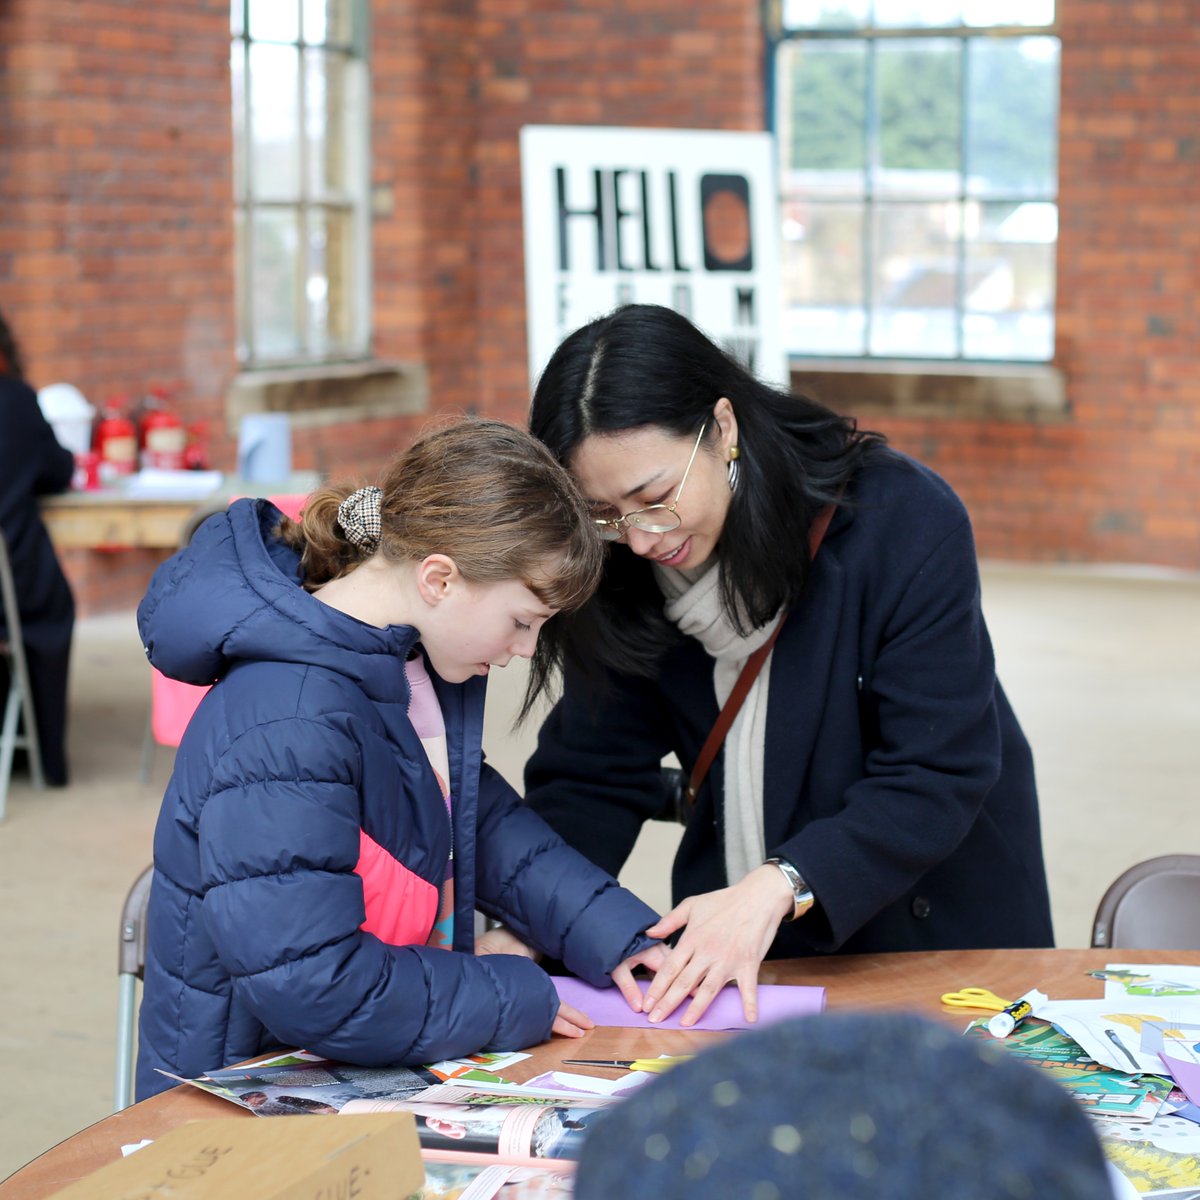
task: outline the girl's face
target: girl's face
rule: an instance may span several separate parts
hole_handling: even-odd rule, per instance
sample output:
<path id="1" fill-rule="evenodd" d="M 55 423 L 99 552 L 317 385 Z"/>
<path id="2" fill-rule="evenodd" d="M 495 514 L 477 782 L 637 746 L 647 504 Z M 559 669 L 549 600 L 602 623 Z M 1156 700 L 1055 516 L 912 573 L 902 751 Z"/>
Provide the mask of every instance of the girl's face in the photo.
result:
<path id="1" fill-rule="evenodd" d="M 523 582 L 513 579 L 487 584 L 470 583 L 456 571 L 431 582 L 436 599 L 419 623 L 420 640 L 436 673 L 448 683 L 461 683 L 475 675 L 486 675 L 492 666 L 503 667 L 515 656 L 531 658 L 541 627 L 554 613 Z"/>
<path id="2" fill-rule="evenodd" d="M 694 569 L 703 566 L 714 554 L 723 529 L 731 497 L 727 473 L 731 447 L 736 444 L 736 421 L 729 400 L 722 398 L 716 405 L 689 471 L 688 464 L 697 435 L 680 437 L 655 424 L 613 433 L 592 434 L 582 441 L 570 459 L 570 468 L 597 518 L 612 518 L 655 504 L 674 505 L 680 526 L 666 532 L 654 533 L 623 524 L 621 538 L 635 554 L 674 568 Z"/>

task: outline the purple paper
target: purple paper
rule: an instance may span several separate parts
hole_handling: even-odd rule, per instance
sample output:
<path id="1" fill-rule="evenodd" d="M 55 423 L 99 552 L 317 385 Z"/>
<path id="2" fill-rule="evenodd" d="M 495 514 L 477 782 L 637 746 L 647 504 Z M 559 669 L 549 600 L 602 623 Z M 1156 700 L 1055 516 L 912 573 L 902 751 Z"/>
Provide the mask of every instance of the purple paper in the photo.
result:
<path id="1" fill-rule="evenodd" d="M 1175 1058 L 1164 1052 L 1160 1052 L 1159 1056 L 1167 1067 L 1179 1087 L 1193 1104 L 1200 1104 L 1200 1064 Z"/>
<path id="2" fill-rule="evenodd" d="M 689 997 L 671 1015 L 656 1023 L 650 1023 L 646 1014 L 633 1012 L 617 988 L 596 988 L 575 977 L 553 976 L 553 981 L 561 1001 L 578 1008 L 592 1018 L 596 1025 L 649 1029 L 688 1029 L 718 1031 L 754 1029 L 793 1017 L 821 1012 L 826 1004 L 824 987 L 792 985 L 759 985 L 757 990 L 759 1013 L 757 1022 L 752 1024 L 745 1019 L 740 994 L 735 985 L 728 985 L 719 993 L 696 1024 L 684 1027 L 680 1022 L 690 1003 Z M 649 986 L 649 980 L 639 980 L 638 984 L 644 995 Z"/>

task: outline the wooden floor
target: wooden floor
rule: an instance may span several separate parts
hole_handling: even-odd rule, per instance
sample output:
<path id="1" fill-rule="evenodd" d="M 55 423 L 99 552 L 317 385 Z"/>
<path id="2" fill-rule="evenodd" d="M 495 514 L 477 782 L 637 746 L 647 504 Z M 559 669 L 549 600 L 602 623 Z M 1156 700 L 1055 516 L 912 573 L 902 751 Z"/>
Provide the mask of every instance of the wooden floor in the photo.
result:
<path id="1" fill-rule="evenodd" d="M 984 570 L 984 598 L 1001 677 L 1034 747 L 1040 785 L 1046 853 L 1059 945 L 1082 946 L 1089 940 L 1091 915 L 1105 887 L 1126 865 L 1157 854 L 1200 849 L 1195 812 L 1200 793 L 1200 577 L 990 565 Z M 110 1107 L 116 994 L 116 939 L 120 905 L 129 883 L 150 858 L 152 829 L 172 755 L 158 750 L 149 784 L 139 783 L 138 770 L 148 702 L 148 677 L 132 613 L 86 619 L 77 628 L 72 680 L 71 787 L 36 794 L 19 778 L 10 791 L 7 820 L 0 827 L 0 942 L 5 950 L 0 975 L 0 1047 L 9 1102 L 0 1121 L 0 1178 L 54 1142 L 105 1114 Z M 524 677 L 516 666 L 493 673 L 486 740 L 489 757 L 514 782 L 534 736 L 534 724 L 514 737 L 508 729 Z M 662 824 L 649 831 L 626 871 L 625 881 L 658 908 L 667 901 L 660 864 L 670 855 L 675 831 Z"/>

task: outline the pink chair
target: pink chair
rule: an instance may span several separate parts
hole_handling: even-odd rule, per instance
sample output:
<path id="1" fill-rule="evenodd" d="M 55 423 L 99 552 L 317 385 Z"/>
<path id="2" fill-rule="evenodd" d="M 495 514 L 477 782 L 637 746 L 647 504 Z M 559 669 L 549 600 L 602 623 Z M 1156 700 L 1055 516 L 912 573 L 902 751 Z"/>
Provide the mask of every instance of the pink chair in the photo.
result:
<path id="1" fill-rule="evenodd" d="M 143 748 L 140 778 L 144 784 L 149 781 L 156 746 L 178 747 L 189 722 L 200 702 L 208 690 L 208 686 L 196 686 L 171 679 L 151 667 L 151 707 Z M 284 514 L 294 520 L 298 519 L 307 498 L 307 494 L 287 494 L 268 497 Z M 183 537 L 183 544 L 187 543 L 201 522 L 213 513 L 206 512 L 197 514 L 197 519 L 190 521 Z"/>

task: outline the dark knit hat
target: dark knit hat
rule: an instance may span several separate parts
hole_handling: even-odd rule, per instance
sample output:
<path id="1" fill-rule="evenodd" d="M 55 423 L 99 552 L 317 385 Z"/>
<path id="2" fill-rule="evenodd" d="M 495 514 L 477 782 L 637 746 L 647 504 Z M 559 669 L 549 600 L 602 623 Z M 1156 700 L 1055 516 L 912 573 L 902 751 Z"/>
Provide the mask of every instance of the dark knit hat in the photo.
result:
<path id="1" fill-rule="evenodd" d="M 1100 1143 L 1086 1114 L 1062 1087 L 988 1040 L 964 1038 L 951 1029 L 911 1015 L 846 1013 L 811 1016 L 736 1036 L 650 1082 L 598 1121 L 585 1143 L 577 1173 L 575 1200 L 975 1200 L 1101 1200 L 1112 1195 Z"/>

